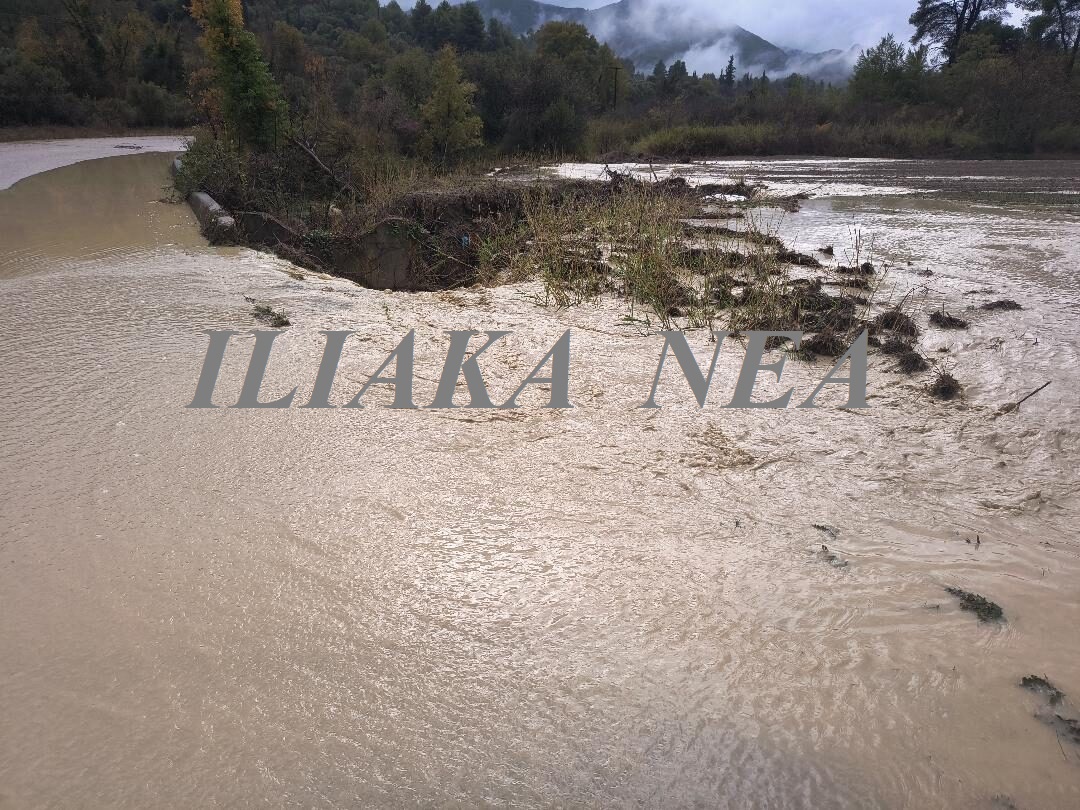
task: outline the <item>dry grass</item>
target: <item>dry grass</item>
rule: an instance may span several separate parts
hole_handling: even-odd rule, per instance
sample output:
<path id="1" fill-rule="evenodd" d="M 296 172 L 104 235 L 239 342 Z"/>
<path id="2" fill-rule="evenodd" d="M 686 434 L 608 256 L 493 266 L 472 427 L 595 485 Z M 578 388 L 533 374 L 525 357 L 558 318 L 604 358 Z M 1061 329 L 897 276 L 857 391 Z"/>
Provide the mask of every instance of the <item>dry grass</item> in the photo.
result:
<path id="1" fill-rule="evenodd" d="M 273 328 L 279 328 L 290 326 L 291 322 L 284 310 L 280 311 L 276 311 L 270 305 L 257 305 L 253 308 L 252 313 L 255 319 Z"/>
<path id="2" fill-rule="evenodd" d="M 614 193 L 583 196 L 573 200 L 554 200 L 542 189 L 526 200 L 518 229 L 490 240 L 484 249 L 486 276 L 508 282 L 538 277 L 544 284 L 543 303 L 563 308 L 613 294 L 626 302 L 628 319 L 650 327 L 725 328 L 735 332 L 760 329 L 814 333 L 803 356 L 838 356 L 865 325 L 871 300 L 853 295 L 846 279 L 835 281 L 839 294 L 824 292 L 822 275 L 829 272 L 786 248 L 774 234 L 758 231 L 750 221 L 741 231 L 725 227 L 687 226 L 686 220 L 695 218 L 699 201 L 679 191 L 641 183 L 623 183 Z M 796 277 L 794 273 L 810 268 L 817 278 Z"/>

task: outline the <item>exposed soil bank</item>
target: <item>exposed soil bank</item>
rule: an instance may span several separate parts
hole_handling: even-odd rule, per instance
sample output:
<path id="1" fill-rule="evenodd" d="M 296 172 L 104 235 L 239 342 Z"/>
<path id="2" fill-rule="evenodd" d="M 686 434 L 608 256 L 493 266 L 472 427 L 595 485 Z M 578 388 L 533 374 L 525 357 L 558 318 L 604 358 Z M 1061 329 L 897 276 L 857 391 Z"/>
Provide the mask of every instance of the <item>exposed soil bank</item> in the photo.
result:
<path id="1" fill-rule="evenodd" d="M 587 201 L 600 202 L 612 199 L 628 183 L 641 182 L 619 176 L 603 181 L 551 179 L 525 183 L 476 179 L 459 188 L 409 192 L 371 214 L 376 223 L 351 233 L 347 230 L 334 233 L 300 233 L 264 211 L 234 211 L 239 240 L 252 247 L 267 248 L 299 264 L 332 273 L 371 288 L 410 291 L 446 290 L 476 284 L 483 251 L 492 243 L 505 240 L 520 230 L 528 203 L 559 207 Z M 675 179 L 655 185 L 656 192 L 705 199 L 683 181 Z M 200 214 L 200 220 L 213 221 L 217 213 Z"/>

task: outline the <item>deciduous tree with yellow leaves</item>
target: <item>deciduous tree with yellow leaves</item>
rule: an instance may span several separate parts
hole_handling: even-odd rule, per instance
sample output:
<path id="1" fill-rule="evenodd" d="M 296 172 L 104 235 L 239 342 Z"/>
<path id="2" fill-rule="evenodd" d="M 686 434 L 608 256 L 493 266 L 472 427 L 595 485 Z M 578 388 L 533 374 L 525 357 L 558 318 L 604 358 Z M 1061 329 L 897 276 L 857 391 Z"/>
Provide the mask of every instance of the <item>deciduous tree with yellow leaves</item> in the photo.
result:
<path id="1" fill-rule="evenodd" d="M 270 148 L 287 135 L 288 121 L 283 98 L 260 51 L 256 37 L 245 28 L 241 0 L 191 0 L 191 12 L 203 31 L 202 44 L 213 67 L 214 82 L 220 92 L 225 120 L 242 143 L 259 148 Z"/>

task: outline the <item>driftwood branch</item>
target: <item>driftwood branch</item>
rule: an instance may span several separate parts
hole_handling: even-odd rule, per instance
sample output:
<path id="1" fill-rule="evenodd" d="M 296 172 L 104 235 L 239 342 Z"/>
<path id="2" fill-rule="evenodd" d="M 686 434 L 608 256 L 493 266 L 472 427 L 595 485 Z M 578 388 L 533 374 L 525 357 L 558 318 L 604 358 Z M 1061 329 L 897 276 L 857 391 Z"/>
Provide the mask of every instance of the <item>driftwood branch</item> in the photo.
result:
<path id="1" fill-rule="evenodd" d="M 1048 387 L 1052 381 L 1049 381 L 1024 397 L 1015 403 L 1008 403 L 1000 407 L 994 416 L 996 418 L 1018 410 L 1019 406 L 1039 393 Z"/>
<path id="2" fill-rule="evenodd" d="M 1052 381 L 1045 384 L 1029 394 L 1017 402 L 1016 405 L 1018 407 L 1026 401 L 1034 396 L 1039 393 L 1050 385 Z"/>

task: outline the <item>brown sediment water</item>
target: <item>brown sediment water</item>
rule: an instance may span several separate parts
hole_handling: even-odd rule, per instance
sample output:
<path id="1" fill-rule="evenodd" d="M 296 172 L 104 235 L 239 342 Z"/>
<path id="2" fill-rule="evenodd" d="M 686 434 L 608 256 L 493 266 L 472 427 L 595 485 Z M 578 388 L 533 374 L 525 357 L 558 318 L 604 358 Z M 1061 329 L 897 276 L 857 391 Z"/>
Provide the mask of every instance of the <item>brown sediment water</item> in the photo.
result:
<path id="1" fill-rule="evenodd" d="M 7 189 L 22 179 L 58 168 L 86 161 L 127 154 L 143 154 L 180 151 L 185 148 L 186 138 L 179 136 L 142 136 L 128 139 L 112 138 L 83 138 L 0 143 L 0 190 Z"/>
<path id="2" fill-rule="evenodd" d="M 0 806 L 124 807 L 489 805 L 711 807 L 1074 808 L 1080 800 L 1080 748 L 1034 717 L 1040 700 L 1017 686 L 1023 675 L 1044 674 L 1080 704 L 1080 480 L 1078 218 L 1075 206 L 868 192 L 810 200 L 798 214 L 761 214 L 798 250 L 834 242 L 840 262 L 857 241 L 924 312 L 943 301 L 972 323 L 964 333 L 925 330 L 920 346 L 966 385 L 962 403 L 933 403 L 922 391 L 933 375 L 898 376 L 887 358 L 871 358 L 870 411 L 841 411 L 834 391 L 819 410 L 724 411 L 741 353 L 725 348 L 710 405 L 700 410 L 674 374 L 660 388 L 661 411 L 639 410 L 649 391 L 661 341 L 622 323 L 618 302 L 558 311 L 537 307 L 532 284 L 418 295 L 366 290 L 249 250 L 208 248 L 186 206 L 162 203 L 168 156 L 141 155 L 78 164 L 25 179 L 0 195 L 0 300 L 2 304 L 0 463 Z M 294 325 L 278 341 L 263 390 L 268 399 L 297 386 L 307 400 L 326 329 L 351 330 L 333 399 L 343 405 L 409 329 L 417 329 L 417 403 L 431 401 L 450 329 L 514 329 L 482 358 L 494 400 L 507 397 L 564 330 L 573 329 L 572 411 L 544 411 L 534 390 L 516 411 L 188 410 L 210 329 L 256 329 L 247 297 L 286 310 Z M 217 402 L 234 402 L 253 338 L 240 336 L 225 359 Z M 943 588 L 976 591 L 1003 606 L 1005 623 L 981 623 Z M 808 394 L 828 365 L 789 363 L 783 383 Z M 1025 310 L 984 315 L 965 309 L 997 298 L 1016 298 Z M 1054 384 L 1007 417 L 993 412 L 1050 379 Z M 848 168 L 843 161 L 818 166 L 822 183 Z M 700 358 L 711 350 L 704 333 L 688 333 Z M 1004 164 L 995 171 L 1023 176 L 1029 164 Z M 818 554 L 823 542 L 846 566 Z M 782 388 L 762 381 L 761 399 Z"/>

